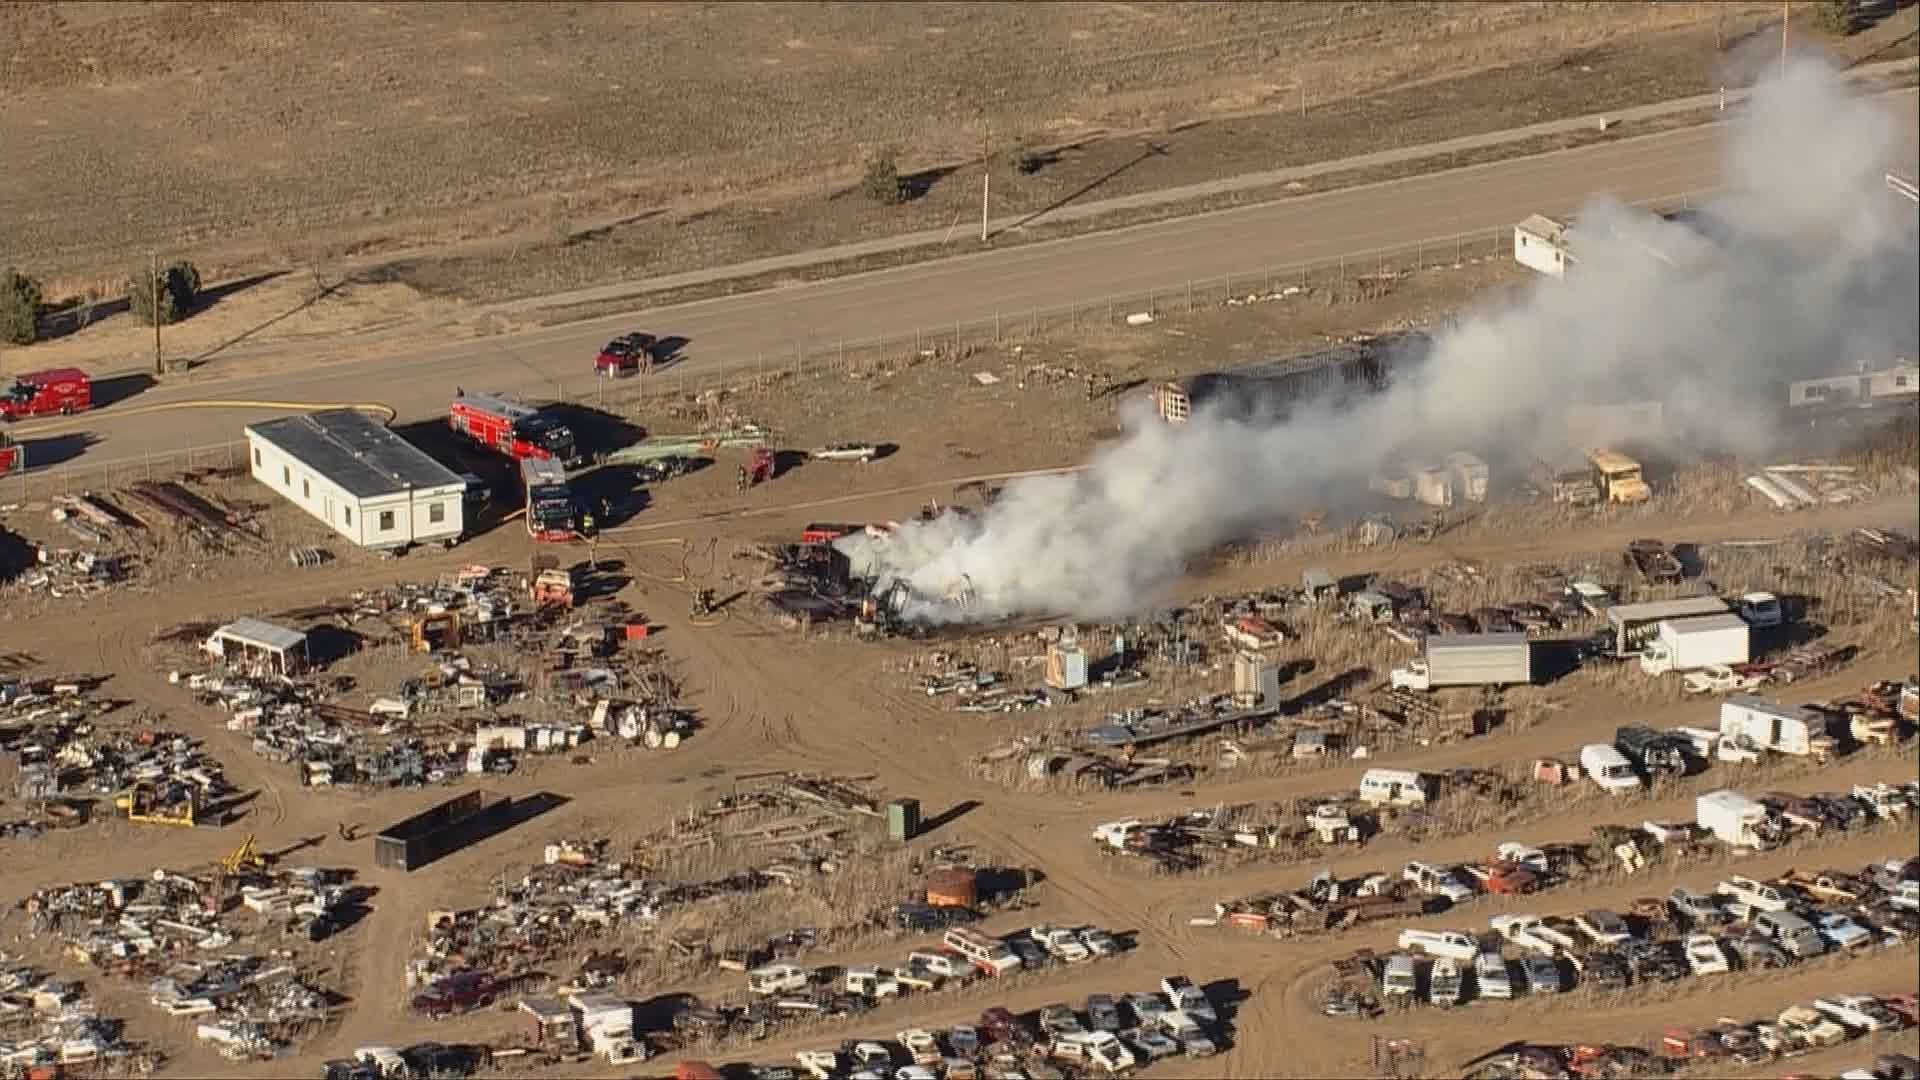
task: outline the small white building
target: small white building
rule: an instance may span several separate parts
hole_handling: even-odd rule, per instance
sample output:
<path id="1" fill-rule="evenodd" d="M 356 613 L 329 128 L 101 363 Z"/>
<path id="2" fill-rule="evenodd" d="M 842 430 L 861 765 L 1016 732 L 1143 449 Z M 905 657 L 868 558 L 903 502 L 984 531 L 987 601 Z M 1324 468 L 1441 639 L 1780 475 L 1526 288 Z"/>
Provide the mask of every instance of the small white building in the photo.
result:
<path id="1" fill-rule="evenodd" d="M 1568 264 L 1572 261 L 1570 246 L 1570 230 L 1567 224 L 1541 214 L 1532 214 L 1514 227 L 1514 258 L 1520 264 L 1550 277 L 1563 278 Z"/>
<path id="2" fill-rule="evenodd" d="M 463 534 L 463 482 L 456 474 L 360 411 L 341 409 L 286 417 L 246 426 L 251 475 L 359 546 L 371 548 L 397 548 L 425 542 L 453 542 Z"/>

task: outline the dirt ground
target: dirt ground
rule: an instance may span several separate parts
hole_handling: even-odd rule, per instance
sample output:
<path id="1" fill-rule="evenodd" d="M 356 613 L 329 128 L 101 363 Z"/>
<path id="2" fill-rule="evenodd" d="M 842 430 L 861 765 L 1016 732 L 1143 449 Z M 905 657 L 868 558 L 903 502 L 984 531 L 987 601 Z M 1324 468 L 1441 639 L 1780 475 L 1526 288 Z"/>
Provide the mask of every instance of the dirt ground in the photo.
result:
<path id="1" fill-rule="evenodd" d="M 694 627 L 685 617 L 693 588 L 741 588 L 758 569 L 736 555 L 753 542 L 789 538 L 808 520 L 898 520 L 970 477 L 1074 463 L 1114 426 L 1112 398 L 1087 399 L 1086 372 L 1119 384 L 1288 351 L 1354 332 L 1392 329 L 1437 318 L 1467 294 L 1520 280 L 1503 261 L 1400 277 L 1368 300 L 1315 292 L 1075 339 L 1052 338 L 952 357 L 878 358 L 851 374 L 737 381 L 721 397 L 623 404 L 621 417 L 661 431 L 689 430 L 730 413 L 775 425 L 794 447 L 857 438 L 899 442 L 900 451 L 872 465 L 803 464 L 745 495 L 732 490 L 732 459 L 650 489 L 644 510 L 614 525 L 597 549 L 632 580 L 617 595 L 653 623 L 703 727 L 674 752 L 596 755 L 590 764 L 546 760 L 478 786 L 517 794 L 556 791 L 572 801 L 533 822 L 409 876 L 373 867 L 370 842 L 337 839 L 342 822 L 369 833 L 446 796 L 445 790 L 399 793 L 299 789 L 287 767 L 263 759 L 155 664 L 152 636 L 180 622 L 297 610 L 382 582 L 419 581 L 466 564 L 524 565 L 530 544 L 512 521 L 456 549 L 385 560 L 330 544 L 319 526 L 236 479 L 196 485 L 232 504 L 257 503 L 268 545 L 237 557 L 205 558 L 164 537 L 128 541 L 148 572 L 134 586 L 76 602 L 7 592 L 0 627 L 8 668 L 25 675 L 109 674 L 106 693 L 137 699 L 210 744 L 236 786 L 258 793 L 250 817 L 228 828 L 161 833 L 119 821 L 6 846 L 8 903 L 43 885 L 207 864 L 252 832 L 271 851 L 311 838 L 313 864 L 352 867 L 375 892 L 370 916 L 335 941 L 339 979 L 352 1000 L 336 1026 L 282 1061 L 237 1067 L 192 1044 L 190 1027 L 161 1017 L 130 991 L 100 994 L 138 1037 L 166 1046 L 183 1076 L 297 1076 L 360 1045 L 516 1037 L 512 1016 L 488 1012 L 430 1026 L 406 1016 L 401 971 L 430 910 L 481 903 L 497 875 L 539 861 L 541 846 L 564 837 L 639 831 L 731 790 L 738 776 L 772 768 L 871 773 L 888 793 L 917 796 L 930 819 L 957 813 L 909 850 L 959 843 L 1044 873 L 1030 910 L 995 917 L 991 930 L 1049 921 L 1097 924 L 1138 934 L 1132 954 L 1083 969 L 906 1004 L 751 1049 L 762 1062 L 856 1033 L 967 1019 L 993 1003 L 1020 1008 L 1152 986 L 1168 970 L 1242 992 L 1233 1051 L 1211 1063 L 1158 1066 L 1150 1076 L 1365 1076 L 1369 1035 L 1414 1039 L 1437 1075 L 1512 1038 L 1648 1040 L 1666 1026 L 1772 1009 L 1825 990 L 1913 990 L 1913 953 L 1900 950 L 1712 987 L 1690 981 L 1668 996 L 1513 1003 L 1494 1026 L 1422 1011 L 1375 1024 L 1324 1019 L 1312 1000 L 1327 959 L 1350 948 L 1387 943 L 1388 927 L 1287 944 L 1188 924 L 1218 900 L 1296 884 L 1319 864 L 1245 865 L 1190 877 L 1147 875 L 1099 856 L 1086 839 L 1093 823 L 1222 802 L 1287 800 L 1354 784 L 1367 762 L 1204 776 L 1190 788 L 1120 794 L 1017 789 L 981 780 L 973 761 L 992 744 L 1060 718 L 952 713 L 913 691 L 899 669 L 925 648 L 906 642 L 863 644 L 826 632 L 804 640 L 739 607 L 716 626 Z M 1523 563 L 1617 565 L 1619 545 L 1641 535 L 1700 544 L 1913 521 L 1914 492 L 1889 479 L 1871 500 L 1782 518 L 1718 472 L 1671 488 L 1648 508 L 1573 520 L 1504 504 L 1431 544 L 1275 543 L 1205 569 L 1178 587 L 1177 598 L 1297 583 L 1307 566 L 1415 578 L 1443 564 L 1470 562 L 1497 574 Z M 1391 763 L 1409 768 L 1510 767 L 1608 737 L 1625 713 L 1655 725 L 1700 723 L 1712 706 L 1615 678 L 1580 674 L 1539 694 L 1552 719 L 1462 742 L 1392 750 Z M 1581 835 L 1594 822 L 1686 816 L 1688 795 L 1664 794 L 1611 806 L 1591 797 L 1535 800 L 1500 828 L 1411 842 L 1396 837 L 1328 861 L 1340 872 L 1394 867 L 1410 858 L 1467 859 L 1508 838 L 1538 842 Z M 1914 645 L 1900 607 L 1848 602 L 1821 613 L 1836 637 L 1862 644 L 1861 657 L 1837 675 L 1790 687 L 1787 700 L 1814 701 L 1915 671 Z M 1787 765 L 1766 774 L 1766 787 L 1807 792 L 1912 776 L 1910 752 L 1857 754 L 1827 770 Z M 1741 872 L 1767 873 L 1814 859 L 1841 866 L 1913 852 L 1911 830 L 1861 834 L 1745 861 Z M 1620 903 L 1722 870 L 1660 865 L 1641 878 L 1611 878 L 1541 895 L 1548 911 Z M 40 501 L 10 509 L 5 524 L 36 539 L 71 544 Z M 1727 589 L 1774 581 L 1776 560 L 1757 556 L 1715 566 Z M 884 963 L 900 945 L 861 940 L 825 960 Z M 285 547 L 321 543 L 340 557 L 316 569 L 291 569 Z M 702 974 L 648 990 L 709 992 L 738 981 Z M 607 1068 L 580 1066 L 554 1075 L 603 1075 Z M 1096 719 L 1104 706 L 1087 705 L 1068 718 Z M 970 377 L 983 369 L 1002 379 L 985 387 Z"/>
<path id="2" fill-rule="evenodd" d="M 1002 168 L 994 193 L 1001 212 L 1039 211 L 1074 199 L 1124 194 L 1702 92 L 1742 76 L 1744 51 L 1778 19 L 1776 4 L 1205 4 L 1166 9 L 1123 4 L 758 6 L 751 8 L 375 4 L 349 15 L 331 5 L 21 3 L 0 10 L 0 38 L 15 45 L 1 74 L 0 135 L 21 164 L 0 185 L 15 261 L 49 280 L 50 299 L 116 297 L 127 260 L 151 249 L 193 257 L 213 280 L 265 270 L 358 268 L 361 282 L 399 281 L 440 296 L 514 295 L 949 224 L 975 210 L 982 154 L 1006 156 L 1016 139 L 1038 155 L 1031 174 Z M 880 147 L 896 148 L 912 199 L 881 208 L 857 194 L 863 160 Z M 1906 11 L 1832 48 L 1847 59 L 1883 59 L 1912 44 Z"/>

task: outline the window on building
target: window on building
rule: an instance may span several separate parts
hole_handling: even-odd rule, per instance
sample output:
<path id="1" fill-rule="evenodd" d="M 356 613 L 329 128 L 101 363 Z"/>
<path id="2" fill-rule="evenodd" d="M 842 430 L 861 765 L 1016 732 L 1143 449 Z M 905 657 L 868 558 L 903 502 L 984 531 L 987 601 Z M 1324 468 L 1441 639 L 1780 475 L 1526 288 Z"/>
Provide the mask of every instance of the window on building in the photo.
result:
<path id="1" fill-rule="evenodd" d="M 311 498 L 310 484 L 308 480 L 303 477 L 302 487 L 303 497 Z"/>
<path id="2" fill-rule="evenodd" d="M 253 448 L 253 462 L 256 467 L 262 466 L 262 455 L 259 447 Z"/>
<path id="3" fill-rule="evenodd" d="M 395 526 L 395 515 L 394 511 L 389 510 L 379 511 L 378 524 L 378 529 L 383 532 L 392 531 Z"/>
<path id="4" fill-rule="evenodd" d="M 344 524 L 352 526 L 352 507 L 343 507 L 343 516 Z"/>
<path id="5" fill-rule="evenodd" d="M 445 504 L 437 502 L 429 505 L 429 522 L 436 524 L 443 523 L 445 519 Z"/>
<path id="6" fill-rule="evenodd" d="M 289 467 L 283 465 L 283 485 L 290 487 L 291 482 L 290 471 Z"/>

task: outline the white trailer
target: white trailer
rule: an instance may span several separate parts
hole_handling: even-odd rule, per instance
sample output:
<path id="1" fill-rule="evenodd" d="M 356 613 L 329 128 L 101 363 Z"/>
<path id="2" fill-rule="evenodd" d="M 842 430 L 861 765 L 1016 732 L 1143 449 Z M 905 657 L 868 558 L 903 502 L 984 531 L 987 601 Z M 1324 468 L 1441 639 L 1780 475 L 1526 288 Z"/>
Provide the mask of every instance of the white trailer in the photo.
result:
<path id="1" fill-rule="evenodd" d="M 1699 795 L 1696 802 L 1696 824 L 1730 846 L 1758 849 L 1772 846 L 1777 835 L 1768 810 L 1755 800 L 1728 789 Z"/>
<path id="2" fill-rule="evenodd" d="M 1745 664 L 1750 660 L 1750 626 L 1738 614 L 1718 614 L 1663 620 L 1658 624 L 1655 639 L 1647 644 L 1640 655 L 1640 665 L 1644 673 L 1651 675 L 1698 670 L 1709 666 Z"/>
<path id="3" fill-rule="evenodd" d="M 1422 656 L 1409 661 L 1407 667 L 1393 670 L 1390 676 L 1391 686 L 1400 689 L 1426 690 L 1448 686 L 1520 685 L 1532 682 L 1531 658 L 1532 646 L 1523 633 L 1440 635 L 1426 638 Z"/>
<path id="4" fill-rule="evenodd" d="M 1797 756 L 1825 756 L 1834 750 L 1835 741 L 1829 733 L 1827 716 L 1817 710 L 1802 706 L 1791 706 L 1750 695 L 1735 695 L 1721 704 L 1720 731 L 1724 740 Z"/>
<path id="5" fill-rule="evenodd" d="M 1614 641 L 1614 655 L 1625 658 L 1633 655 L 1655 634 L 1660 621 L 1728 612 L 1729 607 L 1725 601 L 1713 596 L 1698 596 L 1674 600 L 1612 605 L 1605 612 Z"/>

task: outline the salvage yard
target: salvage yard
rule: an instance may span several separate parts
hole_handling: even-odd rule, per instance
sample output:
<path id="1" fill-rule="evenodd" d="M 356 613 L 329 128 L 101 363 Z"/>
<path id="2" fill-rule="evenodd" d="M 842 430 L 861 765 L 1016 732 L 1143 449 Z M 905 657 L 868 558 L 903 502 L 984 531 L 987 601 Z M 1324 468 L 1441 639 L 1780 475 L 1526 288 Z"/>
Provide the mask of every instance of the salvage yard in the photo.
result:
<path id="1" fill-rule="evenodd" d="M 5 528 L 50 552 L 0 587 L 0 848 L 9 860 L 7 1000 L 46 1001 L 8 1049 L 122 1059 L 192 1076 L 308 1076 L 341 1059 L 558 1077 L 665 1072 L 682 1061 L 946 1069 L 1035 1063 L 1028 1043 L 1080 1076 L 1125 1059 L 1146 1076 L 1456 1075 L 1509 1040 L 1599 1047 L 1621 1062 L 1727 1017 L 1715 1063 L 1819 1027 L 1781 1023 L 1783 1010 L 1839 995 L 1912 993 L 1916 735 L 1912 427 L 1783 461 L 1649 464 L 1646 505 L 1573 507 L 1509 462 L 1493 462 L 1484 493 L 1438 509 L 1366 484 L 1210 555 L 1133 618 L 927 626 L 900 619 L 817 536 L 990 507 L 1007 474 L 1077 462 L 1164 378 L 1331 341 L 1358 346 L 1439 319 L 1464 294 L 1513 281 L 1496 263 L 1383 278 L 1366 296 L 1310 290 L 1120 331 L 860 364 L 821 379 L 768 377 L 577 412 L 599 422 L 673 432 L 767 423 L 790 445 L 831 445 L 857 435 L 901 444 L 864 465 L 786 457 L 768 483 L 735 489 L 731 447 L 678 475 L 651 474 L 593 544 L 531 544 L 498 496 L 475 537 L 390 558 L 356 549 L 243 476 L 210 470 L 7 507 Z M 1444 686 L 1447 642 L 1486 635 L 1526 657 L 1526 678 Z M 1687 617 L 1738 628 L 1739 654 L 1661 674 L 1649 659 Z M 1898 1042 L 1886 1032 L 1765 1051 L 1849 1067 Z M 1822 923 L 1820 955 L 1789 956 L 1761 888 Z M 1821 489 L 1816 506 L 1779 511 L 1745 478 L 1767 465 Z M 625 494 L 623 465 L 578 470 L 581 490 Z M 1426 947 L 1463 948 L 1474 939 L 1458 991 Z M 1508 1001 L 1474 982 L 1482 955 L 1506 974 Z M 1674 892 L 1707 897 L 1717 915 L 1688 914 Z"/>

